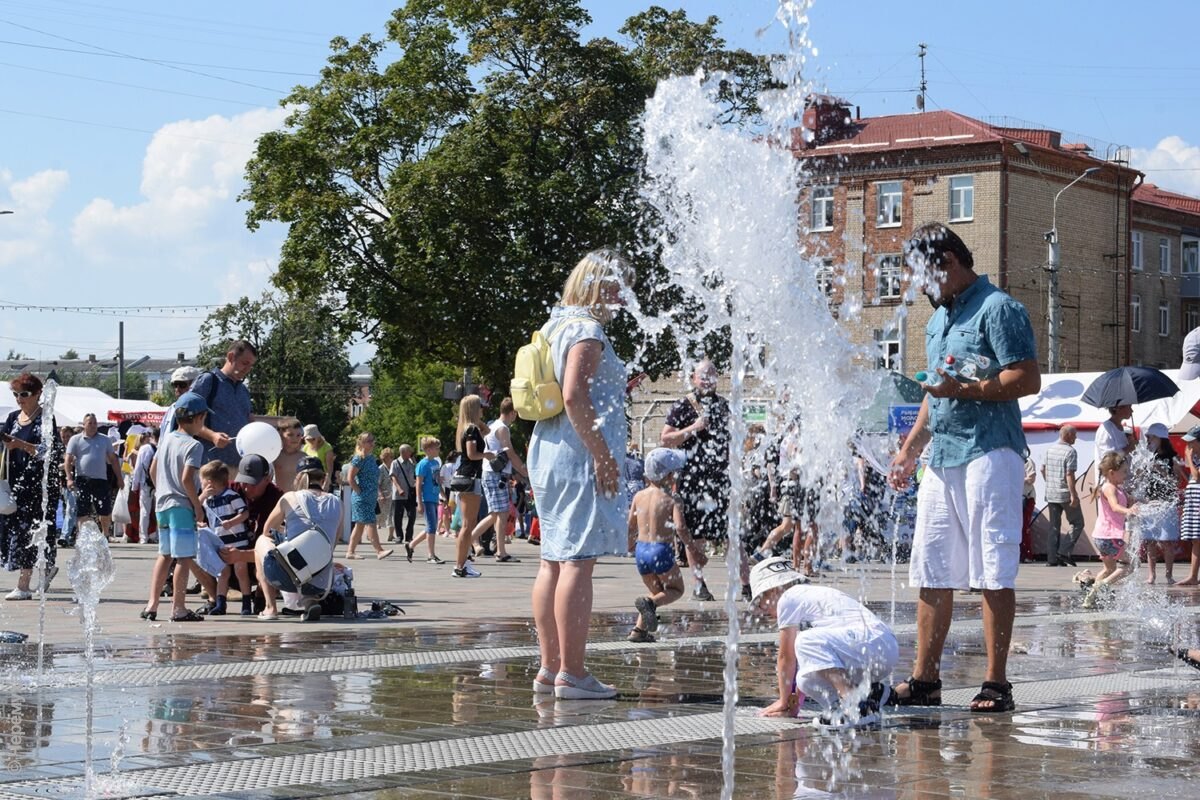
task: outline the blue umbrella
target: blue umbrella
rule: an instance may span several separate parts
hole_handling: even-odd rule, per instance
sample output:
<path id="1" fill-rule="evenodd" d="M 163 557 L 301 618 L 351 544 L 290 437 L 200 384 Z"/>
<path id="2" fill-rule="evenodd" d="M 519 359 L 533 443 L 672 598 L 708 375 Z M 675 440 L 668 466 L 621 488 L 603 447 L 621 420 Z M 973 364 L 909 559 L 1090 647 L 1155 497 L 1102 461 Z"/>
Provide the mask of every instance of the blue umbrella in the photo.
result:
<path id="1" fill-rule="evenodd" d="M 1099 408 L 1112 408 L 1125 405 L 1131 405 L 1174 396 L 1180 389 L 1166 374 L 1157 369 L 1147 367 L 1127 366 L 1107 371 L 1097 378 L 1087 389 L 1081 397 L 1082 401 Z"/>

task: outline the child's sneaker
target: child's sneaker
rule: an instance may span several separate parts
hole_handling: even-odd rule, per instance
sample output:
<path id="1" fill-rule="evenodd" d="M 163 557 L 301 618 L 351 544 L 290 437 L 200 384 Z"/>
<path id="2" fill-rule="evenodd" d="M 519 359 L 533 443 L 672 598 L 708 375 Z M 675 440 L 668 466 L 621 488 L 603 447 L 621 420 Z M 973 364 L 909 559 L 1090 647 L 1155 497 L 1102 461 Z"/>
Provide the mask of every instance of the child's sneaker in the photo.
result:
<path id="1" fill-rule="evenodd" d="M 252 598 L 249 596 L 243 596 L 241 603 L 241 607 L 240 616 L 253 616 L 254 614 Z"/>
<path id="2" fill-rule="evenodd" d="M 658 618 L 656 612 L 656 605 L 650 597 L 644 596 L 635 600 L 635 607 L 639 613 L 640 617 L 640 625 L 635 630 L 639 628 L 647 633 L 655 631 L 658 626 Z"/>

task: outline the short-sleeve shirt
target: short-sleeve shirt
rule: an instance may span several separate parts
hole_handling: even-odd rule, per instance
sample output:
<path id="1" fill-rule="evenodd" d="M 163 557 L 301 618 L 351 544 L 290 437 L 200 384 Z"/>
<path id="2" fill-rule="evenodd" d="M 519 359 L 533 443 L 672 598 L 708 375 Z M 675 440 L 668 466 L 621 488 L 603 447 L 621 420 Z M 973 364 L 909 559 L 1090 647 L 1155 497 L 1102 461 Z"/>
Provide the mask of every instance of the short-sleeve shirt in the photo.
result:
<path id="1" fill-rule="evenodd" d="M 265 531 L 265 523 L 278 504 L 284 493 L 277 485 L 272 482 L 267 485 L 257 499 L 250 499 L 246 485 L 235 482 L 230 486 L 241 495 L 250 513 L 247 524 L 256 536 L 261 536 Z"/>
<path id="2" fill-rule="evenodd" d="M 131 490 L 139 490 L 149 480 L 153 484 L 153 476 L 149 473 L 156 451 L 154 444 L 146 443 L 137 451 L 136 464 L 131 477 Z"/>
<path id="3" fill-rule="evenodd" d="M 664 423 L 678 430 L 689 426 L 696 422 L 702 411 L 708 419 L 707 429 L 692 434 L 682 446 L 687 454 L 687 460 L 682 471 L 679 489 L 685 494 L 711 493 L 729 481 L 729 440 L 730 412 L 728 402 L 715 394 L 698 396 L 691 395 L 674 402 Z"/>
<path id="4" fill-rule="evenodd" d="M 99 480 L 107 479 L 107 468 L 109 455 L 115 454 L 111 439 L 99 433 L 91 437 L 87 437 L 82 433 L 77 433 L 72 436 L 67 445 L 66 452 L 75 458 L 75 476 Z"/>
<path id="5" fill-rule="evenodd" d="M 479 480 L 482 476 L 482 460 L 473 460 L 468 457 L 466 444 L 470 441 L 475 442 L 477 453 L 482 453 L 487 449 L 484 437 L 478 427 L 470 424 L 464 431 L 462 439 L 458 442 L 461 458 L 457 471 L 458 475 Z"/>
<path id="6" fill-rule="evenodd" d="M 845 593 L 829 587 L 802 584 L 791 587 L 784 592 L 777 603 L 777 614 L 778 628 L 866 628 L 872 630 L 886 630 L 886 626 L 874 613 Z"/>
<path id="7" fill-rule="evenodd" d="M 245 501 L 233 488 L 228 487 L 219 494 L 205 500 L 205 508 L 210 528 L 216 532 L 224 544 L 231 544 L 235 545 L 247 543 L 249 539 L 246 521 L 229 528 L 224 527 L 223 523 L 241 514 L 247 507 Z"/>
<path id="8" fill-rule="evenodd" d="M 971 356 L 986 356 L 997 369 L 1037 358 L 1036 343 L 1028 314 L 1023 305 L 990 283 L 987 276 L 981 275 L 948 305 L 937 309 L 926 327 L 927 368 L 931 372 L 946 363 L 946 356 L 953 355 L 960 362 Z M 1007 448 L 1024 457 L 1027 450 L 1018 401 L 979 401 L 927 396 L 930 432 L 934 435 L 929 449 L 931 466 L 937 468 L 962 466 L 992 451 Z"/>
<path id="9" fill-rule="evenodd" d="M 1128 444 L 1128 436 L 1118 424 L 1109 419 L 1097 427 L 1094 439 L 1095 450 L 1093 470 L 1098 483 L 1099 475 L 1099 463 L 1104 454 L 1111 451 L 1124 452 Z"/>
<path id="10" fill-rule="evenodd" d="M 423 503 L 436 503 L 439 498 L 439 486 L 440 460 L 424 457 L 417 463 L 414 475 L 422 481 L 421 489 L 422 489 L 421 499 Z"/>
<path id="11" fill-rule="evenodd" d="M 204 461 L 204 449 L 202 443 L 181 430 L 176 430 L 163 437 L 157 453 L 157 471 L 155 475 L 156 501 L 155 506 L 156 512 L 162 512 L 174 508 L 186 508 L 191 509 L 192 505 L 183 480 L 183 473 L 186 466 L 195 467 L 192 489 L 198 494 L 200 490 L 200 478 L 199 471 Z"/>
<path id="12" fill-rule="evenodd" d="M 416 478 L 415 465 L 410 461 L 396 458 L 389 469 L 389 476 L 395 478 L 395 482 L 404 490 L 404 495 L 397 490 L 395 483 L 389 482 L 394 499 L 407 499 L 413 497 L 416 485 Z"/>
<path id="13" fill-rule="evenodd" d="M 1044 461 L 1045 481 L 1045 498 L 1048 503 L 1066 503 L 1070 501 L 1071 495 L 1067 477 L 1070 474 L 1078 475 L 1077 464 L 1077 452 L 1073 446 L 1060 441 L 1047 448 Z"/>
<path id="14" fill-rule="evenodd" d="M 206 423 L 210 430 L 227 434 L 232 440 L 250 420 L 252 409 L 250 393 L 243 381 L 234 381 L 217 368 L 200 375 L 193 384 L 191 390 L 205 399 L 210 408 Z M 236 466 L 241 458 L 233 441 L 224 448 L 217 448 L 209 443 L 204 442 L 204 457 L 206 461 L 217 460 Z"/>

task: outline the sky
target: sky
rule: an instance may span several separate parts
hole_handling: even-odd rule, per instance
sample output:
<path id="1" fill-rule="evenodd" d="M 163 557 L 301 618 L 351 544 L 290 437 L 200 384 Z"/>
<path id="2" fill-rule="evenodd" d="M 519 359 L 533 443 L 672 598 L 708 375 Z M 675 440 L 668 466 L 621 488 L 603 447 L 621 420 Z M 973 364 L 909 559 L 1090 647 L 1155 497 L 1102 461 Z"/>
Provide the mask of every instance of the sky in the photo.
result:
<path id="1" fill-rule="evenodd" d="M 116 351 L 118 320 L 125 319 L 127 357 L 194 355 L 205 310 L 183 309 L 116 313 L 18 310 L 5 305 L 89 307 L 203 306 L 228 302 L 268 289 L 284 232 L 278 225 L 246 230 L 242 171 L 257 136 L 283 124 L 280 100 L 292 86 L 314 81 L 334 36 L 378 35 L 397 2 L 285 0 L 167 4 L 142 0 L 0 0 L 0 209 L 14 212 L 0 217 L 0 351 L 54 359 L 69 348 L 107 358 Z M 1133 164 L 1160 186 L 1200 196 L 1200 68 L 1193 59 L 1195 8 L 1190 2 L 1114 3 L 946 3 L 942 0 L 815 0 L 809 14 L 815 54 L 808 74 L 818 88 L 848 98 L 866 116 L 912 112 L 920 74 L 917 44 L 926 43 L 927 108 L 953 110 L 983 119 L 1008 117 L 1130 149 Z M 684 9 L 695 19 L 717 15 L 728 45 L 766 54 L 787 48 L 787 33 L 774 22 L 775 0 L 691 0 L 661 5 Z M 619 39 L 622 22 L 651 4 L 625 0 L 582 0 L 594 19 L 584 35 Z M 368 342 L 352 347 L 352 360 L 365 360 L 373 352 Z"/>

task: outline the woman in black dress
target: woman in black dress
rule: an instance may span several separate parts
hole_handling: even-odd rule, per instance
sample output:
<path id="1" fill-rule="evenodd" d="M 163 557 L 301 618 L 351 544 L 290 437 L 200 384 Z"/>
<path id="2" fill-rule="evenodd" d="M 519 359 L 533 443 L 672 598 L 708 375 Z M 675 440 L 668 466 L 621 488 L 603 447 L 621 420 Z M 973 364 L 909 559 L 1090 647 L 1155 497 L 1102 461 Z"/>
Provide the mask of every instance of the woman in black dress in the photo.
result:
<path id="1" fill-rule="evenodd" d="M 55 565 L 57 531 L 54 513 L 60 497 L 64 448 L 57 433 L 57 424 L 50 420 L 48 441 L 42 442 L 43 421 L 41 405 L 42 380 L 26 371 L 11 381 L 11 388 L 19 408 L 9 414 L 0 432 L 4 447 L 8 479 L 16 509 L 13 514 L 0 516 L 0 560 L 7 571 L 19 571 L 17 587 L 5 597 L 8 601 L 32 599 L 31 580 L 38 557 L 38 546 L 32 539 L 40 523 L 45 522 L 44 536 L 46 540 L 45 572 L 39 588 L 46 590 L 58 569 Z M 50 458 L 48 496 L 43 506 L 43 484 L 46 458 Z"/>

